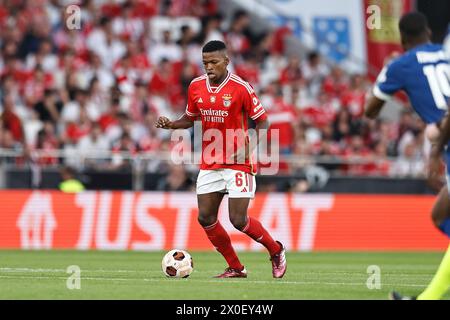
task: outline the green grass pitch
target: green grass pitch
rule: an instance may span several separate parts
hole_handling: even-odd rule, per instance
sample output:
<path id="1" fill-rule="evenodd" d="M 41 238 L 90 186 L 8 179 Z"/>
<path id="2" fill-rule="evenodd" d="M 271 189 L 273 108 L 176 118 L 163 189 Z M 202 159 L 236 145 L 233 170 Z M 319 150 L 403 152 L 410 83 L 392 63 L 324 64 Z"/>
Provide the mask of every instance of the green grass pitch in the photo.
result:
<path id="1" fill-rule="evenodd" d="M 195 269 L 188 279 L 170 279 L 165 277 L 161 270 L 161 260 L 165 252 L 130 252 L 70 251 L 18 251 L 2 250 L 0 254 L 0 299 L 169 299 L 173 300 L 220 299 L 238 300 L 255 299 L 386 299 L 389 291 L 395 289 L 405 294 L 416 295 L 424 289 L 434 274 L 444 253 L 410 252 L 406 253 L 322 252 L 307 253 L 287 252 L 288 270 L 283 279 L 273 279 L 271 275 L 271 266 L 266 253 L 240 252 L 239 256 L 249 272 L 248 279 L 212 279 L 213 276 L 223 271 L 225 264 L 223 258 L 216 252 L 192 252 Z M 81 270 L 81 289 L 68 290 L 66 283 L 69 276 L 66 269 L 71 265 L 78 265 Z M 373 273 L 368 273 L 368 267 L 373 265 L 378 266 L 380 270 L 381 289 L 369 289 L 366 282 Z M 446 293 L 445 299 L 450 299 L 450 294 Z"/>

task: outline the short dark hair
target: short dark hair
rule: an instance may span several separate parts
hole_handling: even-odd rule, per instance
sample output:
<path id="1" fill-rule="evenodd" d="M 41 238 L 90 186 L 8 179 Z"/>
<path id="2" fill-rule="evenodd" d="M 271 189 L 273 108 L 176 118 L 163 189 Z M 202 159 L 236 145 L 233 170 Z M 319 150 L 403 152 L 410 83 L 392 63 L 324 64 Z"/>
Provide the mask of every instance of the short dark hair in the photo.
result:
<path id="1" fill-rule="evenodd" d="M 428 27 L 428 23 L 427 19 L 425 15 L 419 12 L 411 12 L 402 16 L 399 22 L 399 28 L 401 33 L 406 36 L 411 37 L 417 37 L 421 36 L 426 33 Z"/>
<path id="2" fill-rule="evenodd" d="M 247 11 L 246 11 L 242 9 L 238 9 L 238 10 L 234 12 L 233 17 L 233 21 L 236 21 L 242 17 L 247 16 L 248 16 L 248 15 Z"/>
<path id="3" fill-rule="evenodd" d="M 226 50 L 226 46 L 224 42 L 217 40 L 212 40 L 205 44 L 202 49 L 202 53 L 206 53 L 224 50 Z"/>
<path id="4" fill-rule="evenodd" d="M 310 61 L 319 57 L 319 53 L 316 51 L 312 51 L 308 53 L 307 57 L 308 61 Z"/>
<path id="5" fill-rule="evenodd" d="M 184 33 L 188 31 L 188 30 L 192 28 L 188 25 L 182 25 L 180 29 L 182 33 Z"/>

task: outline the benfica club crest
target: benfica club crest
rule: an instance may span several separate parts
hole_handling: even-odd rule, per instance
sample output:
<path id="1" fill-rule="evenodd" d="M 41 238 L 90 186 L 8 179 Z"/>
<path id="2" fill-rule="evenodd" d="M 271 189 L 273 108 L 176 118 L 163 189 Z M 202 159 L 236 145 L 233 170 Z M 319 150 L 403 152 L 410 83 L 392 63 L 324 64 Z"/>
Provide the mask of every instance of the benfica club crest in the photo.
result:
<path id="1" fill-rule="evenodd" d="M 225 94 L 222 96 L 223 102 L 223 106 L 225 107 L 229 107 L 231 106 L 231 102 L 232 96 L 229 94 Z"/>

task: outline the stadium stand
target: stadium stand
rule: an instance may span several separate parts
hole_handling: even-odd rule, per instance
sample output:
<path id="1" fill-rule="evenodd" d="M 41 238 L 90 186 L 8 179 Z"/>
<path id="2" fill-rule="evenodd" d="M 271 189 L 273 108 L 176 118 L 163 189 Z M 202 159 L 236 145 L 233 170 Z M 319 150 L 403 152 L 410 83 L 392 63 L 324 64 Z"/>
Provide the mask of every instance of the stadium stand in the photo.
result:
<path id="1" fill-rule="evenodd" d="M 283 40 L 291 31 L 286 28 L 272 28 L 263 33 L 256 33 L 250 29 L 250 14 L 244 10 L 237 10 L 230 16 L 223 15 L 216 0 L 149 1 L 137 0 L 111 2 L 107 1 L 85 1 L 81 2 L 81 27 L 70 30 L 65 26 L 68 16 L 63 1 L 0 1 L 0 102 L 1 123 L 0 142 L 2 168 L 27 169 L 30 175 L 37 170 L 51 170 L 63 164 L 73 166 L 84 172 L 125 172 L 171 175 L 173 170 L 162 157 L 174 147 L 167 132 L 153 128 L 159 115 L 177 117 L 184 112 L 187 87 L 192 79 L 203 73 L 200 58 L 201 46 L 212 38 L 226 41 L 230 50 L 233 71 L 254 86 L 268 112 L 272 127 L 280 130 L 280 150 L 284 157 L 280 164 L 280 174 L 292 177 L 309 165 L 320 166 L 335 176 L 361 176 L 422 178 L 424 173 L 426 145 L 423 134 L 424 125 L 406 108 L 399 121 L 368 120 L 362 117 L 365 94 L 372 85 L 366 74 L 348 74 L 338 65 L 330 65 L 313 49 L 306 55 L 293 55 L 287 52 Z M 168 188 L 172 183 L 153 184 L 152 188 Z M 190 172 L 197 170 L 195 165 L 184 169 Z M 150 185 L 142 181 L 137 185 L 141 188 Z"/>

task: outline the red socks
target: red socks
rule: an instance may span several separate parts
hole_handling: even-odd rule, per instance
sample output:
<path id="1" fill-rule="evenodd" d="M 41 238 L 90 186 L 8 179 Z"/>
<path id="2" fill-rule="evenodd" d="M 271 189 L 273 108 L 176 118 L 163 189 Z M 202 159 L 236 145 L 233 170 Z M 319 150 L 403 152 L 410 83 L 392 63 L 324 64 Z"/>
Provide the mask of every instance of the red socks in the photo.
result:
<path id="1" fill-rule="evenodd" d="M 217 251 L 221 253 L 227 262 L 230 268 L 240 270 L 244 269 L 242 264 L 241 264 L 233 247 L 232 246 L 230 238 L 228 234 L 218 220 L 215 223 L 207 227 L 203 227 L 210 241 L 215 247 Z M 265 246 L 269 252 L 270 256 L 272 256 L 280 252 L 281 248 L 279 244 L 271 236 L 258 220 L 249 217 L 246 225 L 241 231 L 246 234 L 254 240 Z"/>
<path id="2" fill-rule="evenodd" d="M 241 231 L 249 236 L 254 240 L 260 243 L 268 249 L 270 256 L 272 256 L 280 252 L 281 248 L 279 244 L 272 238 L 268 232 L 262 225 L 259 221 L 253 218 L 248 216 L 248 220 L 246 225 Z"/>
<path id="3" fill-rule="evenodd" d="M 228 234 L 218 220 L 213 224 L 203 228 L 212 244 L 215 246 L 216 250 L 222 254 L 227 262 L 230 268 L 240 270 L 244 268 L 240 262 L 233 247 L 232 246 L 230 238 Z"/>

